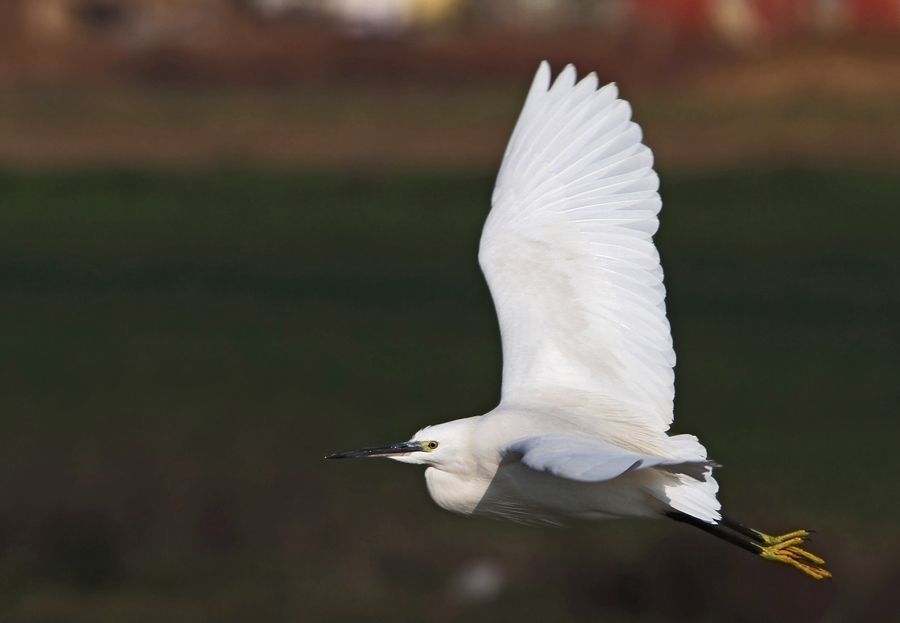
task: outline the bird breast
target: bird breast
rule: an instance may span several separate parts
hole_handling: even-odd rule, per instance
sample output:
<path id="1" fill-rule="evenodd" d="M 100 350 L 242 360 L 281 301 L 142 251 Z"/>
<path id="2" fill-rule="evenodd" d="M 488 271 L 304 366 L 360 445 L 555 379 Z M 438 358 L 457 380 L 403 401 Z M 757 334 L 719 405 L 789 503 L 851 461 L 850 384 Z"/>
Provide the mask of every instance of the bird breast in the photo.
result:
<path id="1" fill-rule="evenodd" d="M 477 476 L 466 476 L 432 467 L 428 467 L 425 472 L 426 483 L 430 496 L 441 508 L 453 512 L 467 515 L 472 514 L 477 506 L 484 496 L 491 480 Z"/>

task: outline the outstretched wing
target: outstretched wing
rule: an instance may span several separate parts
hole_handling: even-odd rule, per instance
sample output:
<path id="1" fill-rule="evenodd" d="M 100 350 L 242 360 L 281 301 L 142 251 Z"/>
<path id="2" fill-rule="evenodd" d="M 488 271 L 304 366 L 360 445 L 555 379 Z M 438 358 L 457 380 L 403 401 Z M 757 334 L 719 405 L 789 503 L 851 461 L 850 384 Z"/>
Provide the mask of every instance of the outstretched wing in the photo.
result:
<path id="1" fill-rule="evenodd" d="M 600 88 L 593 72 L 576 84 L 574 67 L 567 66 L 551 86 L 549 65 L 541 63 L 507 148 L 492 197 L 492 208 L 482 232 L 479 257 L 499 318 L 503 351 L 503 402 L 528 401 L 564 388 L 624 405 L 630 413 L 640 413 L 647 425 L 665 431 L 673 419 L 675 357 L 665 310 L 663 274 L 652 238 L 658 227 L 657 215 L 661 205 L 651 151 L 643 145 L 640 127 L 631 121 L 630 104 L 618 98 L 614 83 Z"/>
<path id="2" fill-rule="evenodd" d="M 580 482 L 597 482 L 611 480 L 627 472 L 652 467 L 656 467 L 674 474 L 683 474 L 699 481 L 705 480 L 712 463 L 706 460 L 670 459 L 633 452 L 593 437 L 568 434 L 546 434 L 526 438 L 513 443 L 504 451 L 507 456 L 519 454 L 521 463 L 532 469 L 547 472 L 559 477 Z"/>

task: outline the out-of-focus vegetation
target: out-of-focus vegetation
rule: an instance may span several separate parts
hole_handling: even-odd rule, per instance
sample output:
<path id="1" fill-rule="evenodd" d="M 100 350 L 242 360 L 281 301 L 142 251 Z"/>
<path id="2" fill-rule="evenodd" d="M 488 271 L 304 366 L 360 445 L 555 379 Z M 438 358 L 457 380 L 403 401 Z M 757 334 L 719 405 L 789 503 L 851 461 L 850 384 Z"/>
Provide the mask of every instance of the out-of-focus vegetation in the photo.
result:
<path id="1" fill-rule="evenodd" d="M 369 174 L 235 167 L 186 170 L 7 171 L 0 175 L 0 433 L 3 468 L 0 472 L 0 618 L 5 621 L 214 621 L 627 620 L 658 621 L 871 620 L 897 609 L 900 504 L 893 494 L 898 433 L 900 308 L 897 200 L 900 182 L 891 171 L 832 168 L 748 168 L 692 174 L 662 171 L 665 206 L 659 238 L 678 353 L 676 431 L 698 433 L 720 463 L 721 498 L 732 514 L 764 529 L 818 528 L 816 548 L 828 558 L 837 580 L 820 585 L 675 524 L 620 522 L 551 530 L 456 518 L 430 504 L 419 469 L 376 461 L 329 465 L 320 458 L 328 450 L 406 438 L 424 424 L 487 411 L 498 397 L 500 357 L 495 318 L 474 258 L 493 180 L 485 173 L 414 172 Z M 468 594 L 461 579 L 476 564 L 489 564 L 500 581 L 496 596 Z"/>

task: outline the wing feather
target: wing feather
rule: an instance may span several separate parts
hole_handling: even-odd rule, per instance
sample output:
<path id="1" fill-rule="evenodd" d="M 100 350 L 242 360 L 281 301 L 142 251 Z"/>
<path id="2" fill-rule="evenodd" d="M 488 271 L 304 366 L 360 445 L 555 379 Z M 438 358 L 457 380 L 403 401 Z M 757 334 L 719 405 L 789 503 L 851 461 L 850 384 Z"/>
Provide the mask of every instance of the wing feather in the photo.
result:
<path id="1" fill-rule="evenodd" d="M 552 83 L 549 64 L 540 65 L 505 153 L 492 198 L 492 207 L 482 234 L 479 257 L 497 311 L 503 342 L 503 402 L 525 402 L 564 387 L 621 404 L 646 426 L 665 431 L 672 421 L 675 355 L 665 309 L 663 273 L 652 237 L 656 233 L 661 205 L 651 151 L 642 144 L 642 129 L 631 120 L 631 105 L 620 99 L 614 83 L 599 88 L 594 73 L 577 82 L 574 67 L 568 65 Z"/>
<path id="2" fill-rule="evenodd" d="M 611 480 L 630 471 L 654 467 L 676 474 L 682 474 L 697 481 L 706 480 L 711 462 L 703 460 L 668 459 L 634 452 L 593 437 L 565 434 L 548 434 L 525 438 L 515 442 L 506 449 L 507 456 L 519 454 L 521 463 L 534 470 L 548 472 L 558 477 L 581 482 L 598 482 Z"/>

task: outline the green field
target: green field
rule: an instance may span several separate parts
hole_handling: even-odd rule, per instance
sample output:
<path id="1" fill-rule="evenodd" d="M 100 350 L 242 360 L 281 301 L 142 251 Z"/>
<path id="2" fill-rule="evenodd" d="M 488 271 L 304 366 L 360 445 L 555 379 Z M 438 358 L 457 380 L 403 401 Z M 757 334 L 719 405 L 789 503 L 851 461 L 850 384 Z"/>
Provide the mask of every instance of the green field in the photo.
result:
<path id="1" fill-rule="evenodd" d="M 829 169 L 755 169 L 696 174 L 662 172 L 665 205 L 659 237 L 678 357 L 675 431 L 697 433 L 720 464 L 721 498 L 732 515 L 772 531 L 810 525 L 837 579 L 823 586 L 678 526 L 637 522 L 540 529 L 452 517 L 429 502 L 419 469 L 383 462 L 327 464 L 321 457 L 329 450 L 404 439 L 424 424 L 485 412 L 498 400 L 500 358 L 495 318 L 474 257 L 493 182 L 488 174 L 426 172 L 353 174 L 235 168 L 176 172 L 164 169 L 0 173 L 0 486 L 0 619 L 11 622 L 596 620 L 648 621 L 871 620 L 894 608 L 898 572 L 900 389 L 900 177 L 893 173 Z M 469 604 L 454 589 L 461 568 L 486 560 L 505 578 L 498 598 Z"/>

